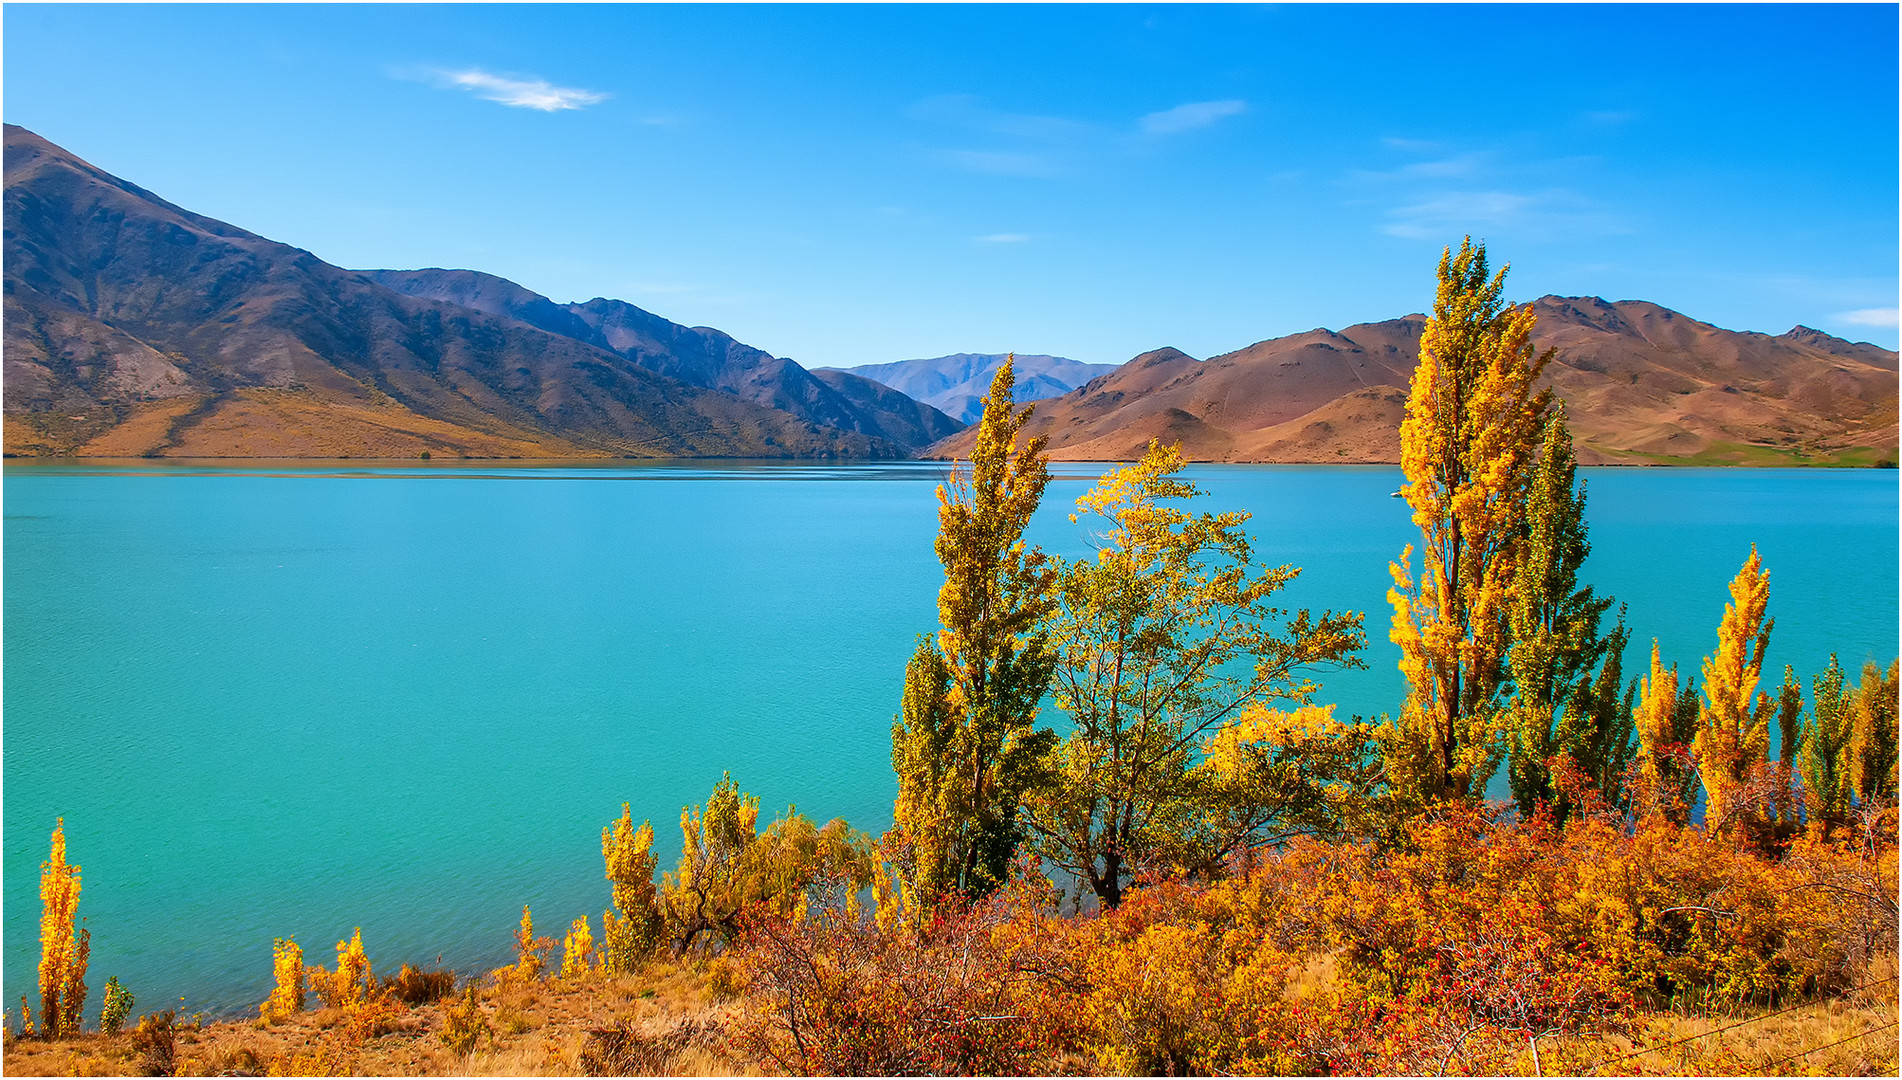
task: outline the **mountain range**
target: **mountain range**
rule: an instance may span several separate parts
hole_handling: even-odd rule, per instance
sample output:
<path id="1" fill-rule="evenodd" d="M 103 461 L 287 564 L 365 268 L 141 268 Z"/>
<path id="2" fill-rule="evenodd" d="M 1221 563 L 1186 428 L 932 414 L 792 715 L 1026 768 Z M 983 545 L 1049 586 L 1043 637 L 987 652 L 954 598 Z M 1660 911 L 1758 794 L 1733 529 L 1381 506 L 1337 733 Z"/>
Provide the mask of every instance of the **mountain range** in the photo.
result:
<path id="1" fill-rule="evenodd" d="M 945 356 L 835 369 L 876 381 L 932 406 L 967 424 L 975 423 L 982 413 L 981 399 L 988 393 L 991 380 L 1007 355 L 960 353 Z M 1025 402 L 1058 396 L 1118 367 L 1112 364 L 1088 364 L 1061 357 L 1037 354 L 1015 355 L 1013 401 Z"/>
<path id="2" fill-rule="evenodd" d="M 962 428 L 1001 356 L 968 354 L 847 369 L 806 368 L 707 327 L 685 327 L 616 299 L 561 304 L 502 278 L 470 270 L 352 270 L 170 203 L 14 125 L 5 127 L 4 440 L 7 455 L 270 457 L 946 457 L 967 453 L 973 433 Z M 1566 399 L 1582 462 L 1860 463 L 1897 456 L 1897 353 L 1800 327 L 1778 336 L 1724 330 L 1647 302 L 1542 297 L 1535 342 L 1558 349 L 1545 379 Z M 1171 348 L 1144 353 L 1123 366 L 1085 365 L 1058 357 L 1018 356 L 1018 399 L 1040 398 L 1029 431 L 1047 434 L 1058 459 L 1131 460 L 1152 437 L 1181 442 L 1190 458 L 1215 461 L 1392 462 L 1398 459 L 1397 428 L 1425 317 L 1411 317 L 1276 338 L 1201 362 Z"/>
<path id="3" fill-rule="evenodd" d="M 15 455 L 274 457 L 414 457 L 426 452 L 474 457 L 901 456 L 960 428 L 960 423 L 870 380 L 839 373 L 820 377 L 708 328 L 686 328 L 614 299 L 562 306 L 500 278 L 471 271 L 352 271 L 329 265 L 309 253 L 185 210 L 81 160 L 23 128 L 5 128 L 5 451 Z"/>
<path id="4" fill-rule="evenodd" d="M 1581 463 L 1866 464 L 1897 457 L 1897 354 L 1865 343 L 1853 343 L 1801 326 L 1779 336 L 1723 330 L 1648 302 L 1548 296 L 1535 301 L 1534 346 L 1557 350 L 1542 379 L 1565 400 Z M 1204 461 L 1392 463 L 1399 460 L 1398 431 L 1426 317 L 1416 316 L 1269 339 L 1201 362 L 1171 347 L 1148 352 L 1060 397 L 1038 403 L 1025 433 L 1048 435 L 1052 457 L 1065 460 L 1132 460 L 1152 438 L 1182 444 L 1187 457 Z M 967 430 L 924 451 L 923 457 L 967 455 L 974 435 Z"/>

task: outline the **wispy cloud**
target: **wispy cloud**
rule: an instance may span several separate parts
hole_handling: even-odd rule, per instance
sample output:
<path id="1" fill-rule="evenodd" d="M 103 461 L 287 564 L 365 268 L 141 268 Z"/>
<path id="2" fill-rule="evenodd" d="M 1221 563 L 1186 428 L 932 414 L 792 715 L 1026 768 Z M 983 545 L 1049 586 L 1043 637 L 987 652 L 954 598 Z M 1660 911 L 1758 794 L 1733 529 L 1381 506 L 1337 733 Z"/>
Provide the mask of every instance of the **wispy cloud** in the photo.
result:
<path id="1" fill-rule="evenodd" d="M 543 79 L 496 74 L 477 68 L 454 70 L 430 68 L 398 77 L 417 77 L 441 88 L 467 91 L 483 99 L 509 106 L 548 112 L 574 110 L 601 103 L 612 96 L 604 92 L 557 86 Z"/>
<path id="2" fill-rule="evenodd" d="M 1442 191 L 1420 196 L 1387 212 L 1388 221 L 1380 231 L 1401 238 L 1441 241 L 1453 235 L 1513 232 L 1540 239 L 1587 234 L 1621 233 L 1630 231 L 1614 216 L 1577 193 L 1557 187 L 1533 191 L 1491 190 Z"/>
<path id="3" fill-rule="evenodd" d="M 1352 170 L 1344 176 L 1346 186 L 1363 190 L 1366 202 L 1383 207 L 1375 227 L 1387 235 L 1440 242 L 1466 233 L 1501 237 L 1509 233 L 1536 239 L 1630 233 L 1623 215 L 1567 183 L 1589 165 L 1589 159 L 1517 160 L 1497 149 L 1459 150 L 1427 141 L 1389 138 L 1381 140 L 1383 147 L 1411 156 L 1431 155 L 1384 170 Z"/>
<path id="4" fill-rule="evenodd" d="M 1885 328 L 1896 328 L 1899 324 L 1897 308 L 1869 308 L 1840 312 L 1833 316 L 1835 320 L 1852 325 Z"/>
<path id="5" fill-rule="evenodd" d="M 975 238 L 976 243 L 991 245 L 1003 245 L 1027 243 L 1031 238 L 1028 234 L 1018 233 L 998 233 Z"/>
<path id="6" fill-rule="evenodd" d="M 1167 110 L 1147 114 L 1140 119 L 1139 126 L 1143 133 L 1149 135 L 1170 135 L 1207 127 L 1226 117 L 1237 115 L 1247 111 L 1246 101 L 1229 99 L 1225 100 L 1187 103 Z"/>
<path id="7" fill-rule="evenodd" d="M 1008 112 L 987 108 L 975 95 L 954 94 L 929 97 L 912 108 L 911 115 L 917 119 L 993 134 L 1046 141 L 1073 139 L 1085 134 L 1091 129 L 1087 123 L 1060 117 Z"/>
<path id="8" fill-rule="evenodd" d="M 1378 183 L 1441 179 L 1471 176 L 1479 172 L 1488 160 L 1488 155 L 1477 152 L 1466 152 L 1459 154 L 1406 164 L 1390 171 L 1356 170 L 1349 175 L 1358 180 Z M 1391 144 L 1395 140 L 1383 140 Z"/>
<path id="9" fill-rule="evenodd" d="M 975 95 L 955 94 L 926 98 L 908 110 L 912 119 L 943 128 L 962 129 L 962 147 L 918 148 L 926 157 L 964 171 L 999 176 L 1054 178 L 1071 174 L 1091 163 L 1100 164 L 1119 155 L 1154 153 L 1160 137 L 1204 128 L 1247 110 L 1247 103 L 1239 100 L 1192 102 L 1125 121 L 1085 121 L 1059 116 L 1014 112 L 991 108 Z"/>

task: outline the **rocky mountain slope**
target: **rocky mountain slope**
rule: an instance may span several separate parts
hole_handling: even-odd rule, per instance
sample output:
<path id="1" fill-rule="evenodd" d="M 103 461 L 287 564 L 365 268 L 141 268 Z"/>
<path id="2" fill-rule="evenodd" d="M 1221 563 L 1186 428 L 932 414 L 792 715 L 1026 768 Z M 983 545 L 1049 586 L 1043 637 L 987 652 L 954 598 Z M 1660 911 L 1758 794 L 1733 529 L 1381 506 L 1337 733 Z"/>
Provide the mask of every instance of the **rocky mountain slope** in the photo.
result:
<path id="1" fill-rule="evenodd" d="M 578 315 L 551 333 L 558 306 L 485 274 L 480 297 L 440 298 L 406 295 L 367 275 L 329 265 L 306 252 L 180 208 L 73 156 L 29 131 L 10 125 L 5 129 L 5 450 L 10 454 L 284 457 L 460 455 L 522 457 L 601 456 L 899 456 L 947 427 L 924 414 L 900 443 L 884 434 L 879 415 L 900 419 L 903 409 L 863 386 L 854 426 L 838 426 L 661 372 L 655 355 L 636 360 L 592 339 L 601 331 Z M 813 379 L 817 397 L 849 401 L 848 393 Z"/>
<path id="2" fill-rule="evenodd" d="M 441 301 L 509 318 L 616 353 L 647 369 L 699 387 L 729 392 L 747 401 L 790 413 L 812 423 L 878 438 L 908 449 L 921 447 L 962 429 L 963 424 L 928 406 L 864 378 L 821 379 L 798 364 L 740 342 L 715 328 L 682 326 L 623 301 L 604 298 L 562 305 L 505 279 L 471 270 L 428 269 L 411 271 L 367 270 L 362 273 L 383 285 L 410 296 Z"/>
<path id="3" fill-rule="evenodd" d="M 981 401 L 1006 354 L 962 354 L 836 369 L 877 381 L 937 408 L 964 423 L 975 423 L 981 412 Z M 1059 396 L 1097 376 L 1116 370 L 1117 365 L 1087 364 L 1061 357 L 1034 355 L 1016 355 L 1014 400 L 1023 402 Z"/>
<path id="4" fill-rule="evenodd" d="M 1648 302 L 1547 296 L 1535 302 L 1537 347 L 1558 350 L 1544 378 L 1565 400 L 1583 463 L 1864 463 L 1895 458 L 1897 445 L 1897 353 L 1800 327 L 1780 336 L 1723 330 Z M 1171 348 L 1147 353 L 1061 397 L 1038 403 L 1028 433 L 1049 435 L 1053 457 L 1069 460 L 1131 460 L 1151 438 L 1183 442 L 1186 453 L 1198 460 L 1248 462 L 1398 462 L 1398 426 L 1425 318 L 1411 317 L 1275 338 L 1202 362 Z M 953 456 L 968 452 L 969 433 L 935 444 L 924 456 Z"/>

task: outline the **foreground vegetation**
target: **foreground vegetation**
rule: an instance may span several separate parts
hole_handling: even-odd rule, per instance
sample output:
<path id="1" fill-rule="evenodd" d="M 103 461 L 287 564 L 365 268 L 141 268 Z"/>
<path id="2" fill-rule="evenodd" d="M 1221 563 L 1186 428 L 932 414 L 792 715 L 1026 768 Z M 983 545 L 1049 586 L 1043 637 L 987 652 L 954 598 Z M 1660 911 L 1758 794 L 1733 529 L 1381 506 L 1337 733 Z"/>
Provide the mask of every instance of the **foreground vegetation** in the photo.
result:
<path id="1" fill-rule="evenodd" d="M 79 1033 L 89 942 L 75 922 L 80 881 L 57 828 L 43 878 L 41 1001 L 9 1036 L 7 1069 L 25 1072 L 1073 1074 L 1533 1074 L 1896 1072 L 1897 667 L 1866 666 L 1856 683 L 1833 660 L 1805 686 L 1792 670 L 1765 684 L 1771 576 L 1752 549 L 1731 585 L 1712 651 L 1686 680 L 1657 651 L 1637 679 L 1622 667 L 1633 629 L 1578 575 L 1590 545 L 1563 407 L 1534 387 L 1546 358 L 1531 355 L 1531 309 L 1506 306 L 1480 247 L 1446 253 L 1402 432 L 1407 496 L 1421 539 L 1392 565 L 1391 630 L 1410 689 L 1395 715 L 1370 721 L 1315 704 L 1323 671 L 1360 664 L 1361 614 L 1280 610 L 1275 596 L 1299 571 L 1255 563 L 1241 514 L 1193 514 L 1178 452 L 1158 444 L 1078 501 L 1101 540 L 1096 557 L 1068 562 L 1026 546 L 1021 536 L 1048 481 L 1040 439 L 1021 443 L 1008 362 L 987 399 L 969 476 L 940 492 L 941 628 L 916 647 L 893 731 L 894 827 L 879 837 L 789 812 L 770 821 L 729 776 L 681 816 L 681 860 L 660 874 L 652 829 L 627 807 L 601 834 L 611 908 L 544 938 L 524 908 L 513 964 L 478 977 L 409 968 L 378 978 L 359 934 L 337 944 L 334 966 L 308 965 L 297 942 L 274 944 L 273 989 L 254 1023 L 205 1025 L 158 1013 L 128 1029 L 130 994 L 110 982 L 101 1034 Z M 1047 703 L 1070 718 L 1064 735 L 1036 724 Z M 1483 799 L 1502 768 L 1512 800 Z"/>

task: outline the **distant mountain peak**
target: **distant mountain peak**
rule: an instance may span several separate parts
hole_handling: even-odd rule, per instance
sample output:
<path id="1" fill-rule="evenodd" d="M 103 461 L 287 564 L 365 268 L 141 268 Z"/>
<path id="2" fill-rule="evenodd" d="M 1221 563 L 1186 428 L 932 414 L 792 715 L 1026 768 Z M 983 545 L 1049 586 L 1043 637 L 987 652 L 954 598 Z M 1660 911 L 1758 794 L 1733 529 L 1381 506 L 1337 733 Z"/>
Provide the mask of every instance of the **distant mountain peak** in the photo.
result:
<path id="1" fill-rule="evenodd" d="M 887 385 L 966 423 L 974 423 L 981 412 L 981 399 L 988 393 L 990 382 L 1007 355 L 1015 355 L 1013 370 L 1016 380 L 1012 399 L 1019 402 L 1041 400 L 1063 394 L 1099 375 L 1115 370 L 1116 365 L 1094 365 L 1052 355 L 1021 353 L 954 353 L 945 356 L 837 369 Z"/>

